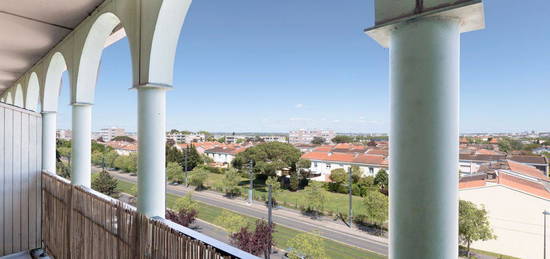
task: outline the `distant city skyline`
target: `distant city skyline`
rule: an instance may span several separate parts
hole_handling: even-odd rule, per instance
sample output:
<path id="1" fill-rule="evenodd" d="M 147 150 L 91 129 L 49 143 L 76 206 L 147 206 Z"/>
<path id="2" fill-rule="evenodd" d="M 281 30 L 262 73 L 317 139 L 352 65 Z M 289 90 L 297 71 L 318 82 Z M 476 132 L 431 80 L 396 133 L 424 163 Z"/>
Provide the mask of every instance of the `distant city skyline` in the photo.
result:
<path id="1" fill-rule="evenodd" d="M 183 29 L 176 56 L 174 87 L 167 95 L 167 129 L 205 130 L 215 132 L 286 132 L 299 129 L 331 129 L 337 132 L 364 133 L 389 132 L 389 95 L 388 52 L 361 32 L 373 23 L 373 1 L 353 0 L 334 5 L 333 1 L 321 0 L 263 2 L 243 0 L 234 2 L 202 1 L 193 3 Z M 460 132 L 499 132 L 550 131 L 550 47 L 550 34 L 530 24 L 550 24 L 550 3 L 543 0 L 532 0 L 528 6 L 512 0 L 485 0 L 486 29 L 461 35 L 461 89 Z M 135 90 L 128 90 L 132 85 L 128 41 L 124 39 L 105 49 L 101 64 L 93 112 L 93 130 L 113 126 L 122 127 L 129 131 L 137 131 L 137 103 Z M 70 128 L 71 113 L 69 103 L 68 78 L 65 74 L 60 101 L 58 128 Z"/>

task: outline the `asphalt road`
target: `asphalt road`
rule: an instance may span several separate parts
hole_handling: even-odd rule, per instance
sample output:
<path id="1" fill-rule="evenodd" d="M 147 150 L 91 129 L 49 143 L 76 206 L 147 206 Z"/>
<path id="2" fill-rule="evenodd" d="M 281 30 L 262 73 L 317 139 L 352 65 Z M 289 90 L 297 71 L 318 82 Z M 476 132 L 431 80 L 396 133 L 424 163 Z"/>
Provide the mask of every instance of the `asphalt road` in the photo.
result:
<path id="1" fill-rule="evenodd" d="M 342 231 L 333 227 L 327 227 L 323 225 L 329 223 L 324 220 L 318 220 L 318 222 L 313 222 L 305 216 L 300 216 L 278 215 L 276 208 L 273 214 L 273 222 L 279 225 L 298 230 L 307 232 L 318 231 L 323 237 L 348 245 L 357 247 L 387 256 L 388 252 L 388 248 L 387 243 L 375 238 L 370 238 L 368 234 L 360 233 L 354 233 L 346 229 L 345 225 L 341 224 Z M 267 218 L 267 208 L 264 206 L 252 206 L 245 204 L 242 200 L 238 199 L 233 200 L 226 198 L 221 195 L 217 195 L 207 191 L 201 192 L 194 192 L 192 197 L 196 200 L 212 206 L 227 209 L 245 215 L 258 218 Z M 186 192 L 183 187 L 178 187 L 167 185 L 167 193 L 174 194 L 180 196 L 184 195 Z M 129 182 L 136 183 L 138 179 L 134 176 L 113 172 L 113 176 Z"/>

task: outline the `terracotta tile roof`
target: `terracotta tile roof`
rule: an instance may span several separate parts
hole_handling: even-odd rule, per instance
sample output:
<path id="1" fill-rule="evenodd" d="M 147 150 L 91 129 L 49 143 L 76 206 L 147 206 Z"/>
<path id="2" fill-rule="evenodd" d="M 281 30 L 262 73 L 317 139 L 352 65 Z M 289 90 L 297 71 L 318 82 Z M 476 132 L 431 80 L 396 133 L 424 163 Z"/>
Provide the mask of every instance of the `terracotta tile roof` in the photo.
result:
<path id="1" fill-rule="evenodd" d="M 323 152 L 314 151 L 312 152 L 306 153 L 301 157 L 304 159 L 314 160 L 327 161 L 345 162 L 349 163 L 353 161 L 354 157 L 354 155 L 349 153 L 343 153 Z"/>
<path id="2" fill-rule="evenodd" d="M 488 161 L 486 162 L 493 161 L 503 160 L 507 157 L 504 155 L 494 155 L 478 154 L 474 155 L 470 154 L 459 154 L 459 159 L 462 160 L 482 161 Z"/>
<path id="3" fill-rule="evenodd" d="M 386 149 L 371 149 L 367 150 L 366 154 L 381 155 L 387 156 L 388 154 L 388 150 Z"/>
<path id="4" fill-rule="evenodd" d="M 507 159 L 522 163 L 537 164 L 547 164 L 546 158 L 542 156 L 535 156 L 517 155 L 509 155 Z"/>
<path id="5" fill-rule="evenodd" d="M 321 161 L 341 162 L 346 163 L 368 164 L 373 165 L 379 165 L 383 166 L 388 164 L 384 156 L 379 155 L 359 154 L 348 153 L 336 152 L 314 152 L 305 153 L 301 158 L 305 159 Z"/>
<path id="6" fill-rule="evenodd" d="M 511 160 L 507 160 L 508 167 L 509 167 L 511 171 L 518 173 L 536 178 L 542 180 L 548 181 L 550 179 L 549 178 L 545 176 L 544 172 L 543 172 L 532 166 L 517 162 Z"/>
<path id="7" fill-rule="evenodd" d="M 502 155 L 502 153 L 497 152 L 493 150 L 484 149 L 480 149 L 474 152 L 476 153 L 474 154 L 479 155 Z"/>
<path id="8" fill-rule="evenodd" d="M 123 141 L 113 141 L 106 143 L 106 145 L 111 147 L 114 149 L 124 150 L 131 151 L 137 151 L 137 144 Z"/>
<path id="9" fill-rule="evenodd" d="M 545 188 L 545 184 L 548 184 L 548 182 L 537 180 L 530 180 L 519 177 L 520 176 L 509 174 L 501 170 L 495 180 L 481 179 L 478 177 L 464 177 L 460 179 L 459 184 L 459 189 L 466 189 L 487 186 L 487 183 L 491 182 L 495 184 L 499 184 L 513 189 L 525 192 L 530 194 L 548 199 L 550 199 L 550 192 Z"/>
<path id="10" fill-rule="evenodd" d="M 459 184 L 459 189 L 463 189 L 479 187 L 485 186 L 486 181 L 484 180 L 474 180 L 472 181 L 460 181 Z"/>
<path id="11" fill-rule="evenodd" d="M 550 191 L 546 190 L 542 184 L 512 176 L 504 173 L 501 173 L 499 176 L 498 183 L 507 186 L 511 188 L 520 190 L 538 196 L 550 199 Z"/>
<path id="12" fill-rule="evenodd" d="M 360 154 L 352 161 L 355 163 L 365 164 L 376 165 L 383 165 L 385 161 L 385 157 L 381 155 L 361 154 Z"/>
<path id="13" fill-rule="evenodd" d="M 316 152 L 328 152 L 332 150 L 332 147 L 330 146 L 321 146 L 314 148 L 313 151 Z"/>

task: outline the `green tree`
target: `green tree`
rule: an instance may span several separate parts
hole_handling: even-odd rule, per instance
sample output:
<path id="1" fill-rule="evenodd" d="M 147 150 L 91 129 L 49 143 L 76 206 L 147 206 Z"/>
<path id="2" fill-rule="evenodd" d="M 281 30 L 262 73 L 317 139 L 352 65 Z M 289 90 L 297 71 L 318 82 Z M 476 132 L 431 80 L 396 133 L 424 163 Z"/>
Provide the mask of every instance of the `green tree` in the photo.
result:
<path id="1" fill-rule="evenodd" d="M 497 238 L 493 233 L 487 214 L 487 212 L 483 207 L 479 208 L 473 203 L 468 201 L 460 200 L 459 205 L 459 234 L 461 241 L 465 243 L 467 247 L 468 258 L 470 254 L 470 246 L 472 242 L 480 240 L 484 241 Z"/>
<path id="2" fill-rule="evenodd" d="M 67 158 L 69 158 L 71 155 L 71 147 L 60 146 L 62 147 L 58 147 L 57 150 L 60 156 Z"/>
<path id="3" fill-rule="evenodd" d="M 103 154 L 104 160 L 105 158 L 105 163 L 107 167 L 112 168 L 114 167 L 114 162 L 117 158 L 119 156 L 117 152 L 113 150 L 112 150 Z"/>
<path id="4" fill-rule="evenodd" d="M 224 192 L 225 193 L 229 196 L 233 196 L 239 194 L 240 192 L 239 183 L 241 178 L 239 172 L 235 169 L 231 168 L 225 171 L 222 183 L 222 188 Z"/>
<path id="5" fill-rule="evenodd" d="M 121 141 L 125 142 L 134 143 L 136 140 L 130 137 L 126 136 L 117 136 L 111 139 L 113 140 L 110 141 Z"/>
<path id="6" fill-rule="evenodd" d="M 231 212 L 227 210 L 223 210 L 222 214 L 219 216 L 214 220 L 214 224 L 223 228 L 226 229 L 229 234 L 230 235 L 238 232 L 243 228 L 247 227 L 247 223 L 246 219 L 242 216 L 238 214 Z"/>
<path id="7" fill-rule="evenodd" d="M 352 143 L 354 140 L 354 138 L 350 136 L 340 135 L 335 137 L 331 140 L 334 143 Z"/>
<path id="8" fill-rule="evenodd" d="M 379 186 L 384 189 L 387 189 L 389 185 L 389 178 L 388 174 L 385 169 L 380 169 L 377 173 L 374 179 L 374 184 Z"/>
<path id="9" fill-rule="evenodd" d="M 200 168 L 194 168 L 190 173 L 190 184 L 196 186 L 197 190 L 198 188 L 199 190 L 204 188 L 204 183 L 208 177 L 208 172 L 206 169 Z"/>
<path id="10" fill-rule="evenodd" d="M 305 187 L 304 192 L 305 203 L 307 204 L 306 211 L 321 213 L 324 209 L 327 199 L 327 195 L 326 191 L 323 187 L 323 183 L 315 181 L 310 181 L 310 183 Z"/>
<path id="11" fill-rule="evenodd" d="M 297 191 L 299 187 L 300 180 L 299 176 L 296 172 L 292 172 L 290 176 L 289 183 L 289 190 L 293 191 Z"/>
<path id="12" fill-rule="evenodd" d="M 136 173 L 137 171 L 137 153 L 131 153 L 130 155 L 126 156 L 120 156 L 115 160 L 114 167 L 128 173 Z"/>
<path id="13" fill-rule="evenodd" d="M 225 137 L 221 137 L 218 139 L 216 140 L 221 143 L 225 143 L 226 142 L 226 138 Z"/>
<path id="14" fill-rule="evenodd" d="M 331 170 L 331 173 L 329 177 L 331 181 L 338 184 L 342 184 L 348 179 L 348 175 L 345 170 L 346 169 L 340 168 L 335 169 Z"/>
<path id="15" fill-rule="evenodd" d="M 368 191 L 364 199 L 363 203 L 365 207 L 366 212 L 365 216 L 367 220 L 371 223 L 378 225 L 382 225 L 388 218 L 388 197 L 378 191 Z"/>
<path id="16" fill-rule="evenodd" d="M 311 144 L 320 145 L 324 144 L 326 143 L 326 139 L 321 137 L 314 137 L 312 141 L 311 140 Z"/>
<path id="17" fill-rule="evenodd" d="M 178 163 L 174 162 L 169 162 L 166 168 L 166 173 L 168 180 L 173 182 L 177 182 L 181 183 L 183 180 L 183 170 L 181 166 Z"/>
<path id="18" fill-rule="evenodd" d="M 300 233 L 288 241 L 289 253 L 289 258 L 294 259 L 308 258 L 323 259 L 328 258 L 325 249 L 323 240 L 318 233 Z"/>
<path id="19" fill-rule="evenodd" d="M 116 193 L 116 189 L 118 184 L 118 180 L 116 179 L 107 172 L 105 171 L 101 171 L 101 172 L 93 177 L 91 185 L 92 185 L 92 189 L 98 191 L 107 195 L 112 195 Z"/>
<path id="20" fill-rule="evenodd" d="M 188 193 L 181 197 L 176 200 L 174 206 L 174 211 L 178 212 L 183 210 L 187 211 L 196 210 L 198 211 L 199 205 L 197 202 L 192 199 L 192 192 L 188 192 Z"/>
<path id="21" fill-rule="evenodd" d="M 281 184 L 276 177 L 271 176 L 270 178 L 269 176 L 265 183 L 267 185 L 271 185 L 272 187 L 272 192 L 273 196 L 274 196 L 281 191 Z"/>
<path id="22" fill-rule="evenodd" d="M 296 171 L 302 173 L 306 171 L 306 170 L 303 169 L 309 169 L 311 166 L 311 161 L 307 159 L 299 159 L 296 163 L 295 168 L 296 166 Z"/>
<path id="23" fill-rule="evenodd" d="M 498 144 L 499 150 L 504 152 L 508 153 L 514 150 L 519 150 L 523 149 L 523 144 L 518 140 L 517 140 L 510 138 L 503 138 L 499 140 Z"/>
<path id="24" fill-rule="evenodd" d="M 246 168 L 250 160 L 254 161 L 254 173 L 264 174 L 268 176 L 274 176 L 277 170 L 280 170 L 284 168 L 288 168 L 295 169 L 296 162 L 300 159 L 301 152 L 293 146 L 287 143 L 273 142 L 266 142 L 247 149 L 244 152 L 238 153 L 232 163 L 235 168 L 240 169 Z"/>

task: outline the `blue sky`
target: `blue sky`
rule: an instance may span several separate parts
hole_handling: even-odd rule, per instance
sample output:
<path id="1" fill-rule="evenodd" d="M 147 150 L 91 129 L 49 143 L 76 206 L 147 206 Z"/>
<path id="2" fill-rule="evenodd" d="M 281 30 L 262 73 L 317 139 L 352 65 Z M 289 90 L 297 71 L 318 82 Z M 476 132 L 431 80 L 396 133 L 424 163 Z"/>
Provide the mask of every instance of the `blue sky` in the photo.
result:
<path id="1" fill-rule="evenodd" d="M 232 131 L 279 132 L 302 128 L 319 129 L 333 129 L 339 132 L 387 132 L 389 125 L 388 71 L 388 50 L 381 47 L 361 31 L 373 25 L 374 17 L 373 1 L 357 0 L 338 1 L 326 0 L 289 0 L 269 1 L 247 0 L 224 1 L 220 0 L 196 0 L 192 4 L 182 31 L 177 52 L 174 77 L 174 89 L 167 94 L 167 128 L 232 132 Z M 550 131 L 550 17 L 550 3 L 546 0 L 529 0 L 529 6 L 518 0 L 485 0 L 486 29 L 463 34 L 461 38 L 461 132 L 501 132 L 530 130 Z M 137 124 L 137 107 L 136 91 L 128 90 L 132 85 L 128 41 L 124 39 L 104 50 L 96 92 L 96 101 L 93 109 L 93 129 L 116 126 L 135 131 Z M 61 97 L 58 128 L 70 128 L 70 114 L 68 80 L 64 80 Z"/>

